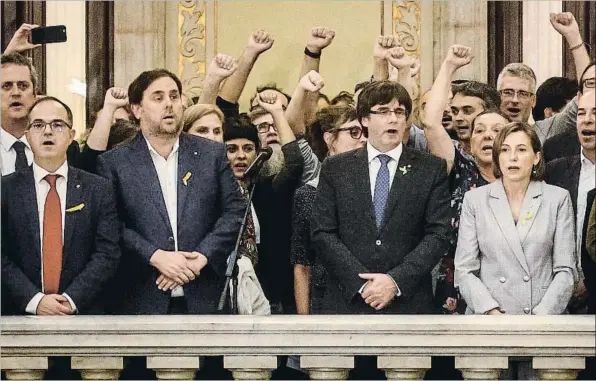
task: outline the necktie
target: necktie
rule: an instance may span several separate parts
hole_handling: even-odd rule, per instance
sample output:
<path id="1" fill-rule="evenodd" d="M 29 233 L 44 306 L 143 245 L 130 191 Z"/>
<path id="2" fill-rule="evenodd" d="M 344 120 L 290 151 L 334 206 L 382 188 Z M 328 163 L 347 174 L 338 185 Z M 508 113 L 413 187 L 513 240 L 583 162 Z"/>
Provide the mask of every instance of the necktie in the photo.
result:
<path id="1" fill-rule="evenodd" d="M 27 168 L 28 164 L 27 157 L 25 153 L 25 144 L 21 141 L 17 141 L 13 144 L 12 148 L 16 151 L 15 171 L 19 171 Z"/>
<path id="2" fill-rule="evenodd" d="M 377 156 L 381 163 L 381 166 L 378 172 L 376 179 L 374 195 L 373 201 L 375 212 L 377 227 L 380 227 L 383 218 L 390 187 L 390 176 L 387 164 L 392 159 L 387 155 L 382 154 Z"/>
<path id="3" fill-rule="evenodd" d="M 247 218 L 245 229 L 242 236 L 241 241 L 238 252 L 239 256 L 245 256 L 249 258 L 254 266 L 256 266 L 258 259 L 258 255 L 256 241 L 256 237 L 254 221 L 252 215 L 252 211 L 249 211 Z M 248 188 L 241 182 L 241 190 L 244 197 L 246 201 L 248 201 L 249 193 Z M 249 209 L 252 206 L 248 205 Z"/>
<path id="4" fill-rule="evenodd" d="M 44 179 L 51 185 L 45 202 L 43 224 L 43 243 L 42 247 L 43 259 L 43 282 L 45 294 L 55 294 L 59 292 L 59 286 L 62 263 L 63 246 L 62 239 L 62 221 L 60 199 L 56 187 L 56 182 L 59 175 L 48 175 Z"/>

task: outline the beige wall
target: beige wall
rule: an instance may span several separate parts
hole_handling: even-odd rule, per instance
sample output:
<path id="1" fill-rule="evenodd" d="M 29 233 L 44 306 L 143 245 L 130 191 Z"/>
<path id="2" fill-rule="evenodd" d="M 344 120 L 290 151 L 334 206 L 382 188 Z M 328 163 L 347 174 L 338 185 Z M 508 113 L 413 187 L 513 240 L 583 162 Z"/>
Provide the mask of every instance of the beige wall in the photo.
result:
<path id="1" fill-rule="evenodd" d="M 46 45 L 46 71 L 47 76 L 46 89 L 47 94 L 59 98 L 71 108 L 73 113 L 73 124 L 78 136 L 85 131 L 86 126 L 85 101 L 85 89 L 84 84 L 86 80 L 85 69 L 85 47 L 86 43 L 85 34 L 85 1 L 47 1 L 46 6 L 46 25 L 65 25 L 67 30 L 67 42 Z M 72 84 L 73 80 L 82 84 L 81 89 L 83 95 L 75 93 Z"/>
<path id="2" fill-rule="evenodd" d="M 250 1 L 219 1 L 218 6 L 217 50 L 221 52 L 237 56 L 243 51 L 250 33 L 256 29 L 263 28 L 273 33 L 275 40 L 273 48 L 262 55 L 251 74 L 240 102 L 241 110 L 246 110 L 250 99 L 257 85 L 273 81 L 288 92 L 292 91 L 297 83 L 307 35 L 313 26 L 326 26 L 336 30 L 335 40 L 323 53 L 320 72 L 325 79 L 326 85 L 322 92 L 331 97 L 336 95 L 340 90 L 348 90 L 352 92 L 355 84 L 370 78 L 372 71 L 372 43 L 380 32 L 381 18 L 379 1 Z"/>

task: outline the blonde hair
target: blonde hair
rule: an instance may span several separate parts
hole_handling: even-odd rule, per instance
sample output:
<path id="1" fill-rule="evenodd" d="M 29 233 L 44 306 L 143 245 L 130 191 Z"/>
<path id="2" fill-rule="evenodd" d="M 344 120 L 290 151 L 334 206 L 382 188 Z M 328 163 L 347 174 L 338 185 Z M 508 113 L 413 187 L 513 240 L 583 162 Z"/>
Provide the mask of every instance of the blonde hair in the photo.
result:
<path id="1" fill-rule="evenodd" d="M 216 105 L 208 104 L 198 104 L 187 108 L 184 112 L 183 131 L 188 132 L 193 124 L 198 120 L 203 117 L 210 114 L 214 114 L 218 116 L 223 125 L 224 120 L 224 116 L 222 111 Z"/>

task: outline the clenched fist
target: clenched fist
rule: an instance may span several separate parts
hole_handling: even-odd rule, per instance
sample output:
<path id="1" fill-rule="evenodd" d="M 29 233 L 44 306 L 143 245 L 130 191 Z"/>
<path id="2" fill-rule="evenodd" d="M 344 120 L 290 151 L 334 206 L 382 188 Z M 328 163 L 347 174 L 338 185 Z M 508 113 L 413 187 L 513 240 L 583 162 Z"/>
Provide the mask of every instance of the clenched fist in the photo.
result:
<path id="1" fill-rule="evenodd" d="M 226 78 L 232 75 L 236 70 L 238 66 L 237 60 L 233 57 L 229 55 L 225 54 L 219 53 L 214 58 L 209 66 L 208 71 L 208 75 L 210 75 L 221 78 Z"/>
<path id="2" fill-rule="evenodd" d="M 281 98 L 276 90 L 266 90 L 258 94 L 257 98 L 258 105 L 264 109 L 267 112 L 272 115 L 277 112 L 283 113 L 283 107 Z"/>
<path id="3" fill-rule="evenodd" d="M 471 62 L 474 57 L 471 53 L 471 48 L 461 45 L 452 45 L 449 50 L 445 62 L 452 68 L 456 70 L 462 67 L 467 65 Z"/>
<path id="4" fill-rule="evenodd" d="M 390 49 L 386 53 L 386 58 L 390 64 L 399 70 L 406 69 L 404 68 L 409 68 L 414 64 L 415 58 L 405 54 L 405 49 L 401 47 L 395 47 Z"/>
<path id="5" fill-rule="evenodd" d="M 375 42 L 373 50 L 373 57 L 380 59 L 386 59 L 387 51 L 392 48 L 396 47 L 400 45 L 399 41 L 396 36 L 378 36 Z"/>
<path id="6" fill-rule="evenodd" d="M 581 43 L 581 36 L 578 25 L 572 13 L 568 12 L 562 13 L 550 13 L 550 21 L 555 30 L 561 34 L 567 40 L 571 39 L 575 39 L 577 43 Z"/>
<path id="7" fill-rule="evenodd" d="M 117 87 L 113 87 L 108 89 L 105 96 L 104 103 L 104 107 L 111 107 L 115 109 L 126 106 L 128 103 L 128 99 L 127 90 L 123 88 Z"/>
<path id="8" fill-rule="evenodd" d="M 323 79 L 319 73 L 313 70 L 312 70 L 300 79 L 299 86 L 305 90 L 309 92 L 315 92 L 320 90 L 324 85 Z"/>
<path id="9" fill-rule="evenodd" d="M 249 36 L 248 43 L 246 48 L 249 53 L 256 54 L 260 54 L 270 49 L 274 42 L 273 36 L 265 30 L 259 30 L 254 32 Z"/>
<path id="10" fill-rule="evenodd" d="M 335 36 L 335 31 L 331 29 L 323 27 L 313 27 L 307 40 L 306 45 L 309 51 L 316 54 L 320 53 L 322 50 L 331 44 Z"/>

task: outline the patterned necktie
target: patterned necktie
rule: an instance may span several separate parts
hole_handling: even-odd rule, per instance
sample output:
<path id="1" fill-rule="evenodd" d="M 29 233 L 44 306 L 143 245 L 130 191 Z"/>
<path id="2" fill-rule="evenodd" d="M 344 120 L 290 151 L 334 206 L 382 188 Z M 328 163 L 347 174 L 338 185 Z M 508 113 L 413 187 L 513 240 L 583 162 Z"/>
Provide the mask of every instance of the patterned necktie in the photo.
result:
<path id="1" fill-rule="evenodd" d="M 238 251 L 239 256 L 245 256 L 249 258 L 254 266 L 256 266 L 258 259 L 258 253 L 256 243 L 256 238 L 255 227 L 251 209 L 248 214 L 245 228 Z M 241 190 L 244 197 L 248 203 L 249 192 L 245 185 L 241 182 Z M 248 207 L 251 208 L 250 204 Z"/>
<path id="2" fill-rule="evenodd" d="M 392 159 L 387 155 L 381 154 L 377 156 L 381 163 L 376 179 L 373 201 L 375 212 L 377 227 L 380 227 L 383 218 L 390 187 L 389 185 L 390 181 L 390 176 L 387 164 Z"/>
<path id="3" fill-rule="evenodd" d="M 43 285 L 45 294 L 55 294 L 59 292 L 59 286 L 62 263 L 63 246 L 62 239 L 62 220 L 60 200 L 56 187 L 56 182 L 59 175 L 48 175 L 44 179 L 51 185 L 45 202 L 43 224 L 43 243 L 42 247 L 43 259 Z"/>
<path id="4" fill-rule="evenodd" d="M 28 164 L 27 157 L 25 153 L 25 144 L 21 141 L 17 141 L 13 144 L 12 148 L 16 151 L 15 171 L 19 171 L 27 168 Z"/>

